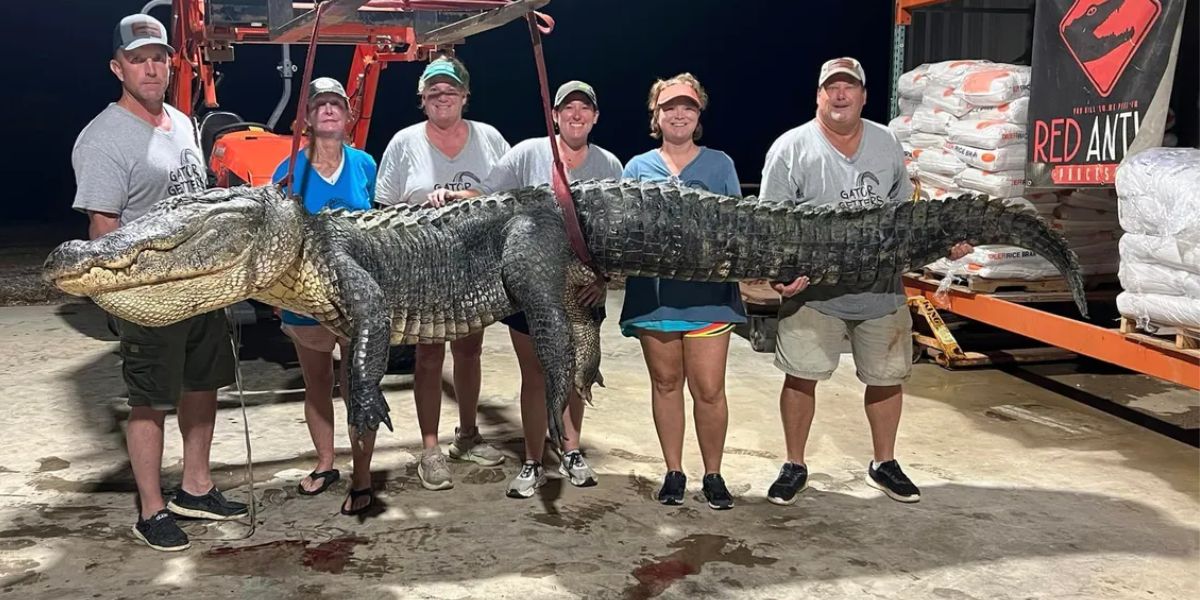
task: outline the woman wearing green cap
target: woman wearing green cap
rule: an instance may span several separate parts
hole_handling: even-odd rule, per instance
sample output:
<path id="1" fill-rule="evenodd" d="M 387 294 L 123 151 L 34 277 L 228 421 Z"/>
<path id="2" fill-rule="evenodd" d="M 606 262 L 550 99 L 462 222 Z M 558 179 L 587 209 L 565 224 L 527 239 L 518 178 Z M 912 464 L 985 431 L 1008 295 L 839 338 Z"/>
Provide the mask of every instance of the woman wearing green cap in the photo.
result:
<path id="1" fill-rule="evenodd" d="M 443 56 L 429 63 L 420 77 L 417 89 L 426 120 L 399 131 L 389 143 L 380 163 L 375 200 L 384 206 L 400 203 L 441 205 L 456 198 L 453 194 L 476 188 L 511 146 L 493 126 L 462 118 L 469 95 L 469 74 L 463 64 L 453 57 Z M 454 486 L 445 456 L 438 445 L 438 431 L 442 393 L 442 369 L 445 352 L 445 344 L 422 344 L 417 346 L 414 396 L 424 449 L 417 471 L 422 485 L 432 491 Z M 459 409 L 459 426 L 449 452 L 452 458 L 493 466 L 503 462 L 505 456 L 484 441 L 475 424 L 481 377 L 480 357 L 483 337 L 482 332 L 449 343 L 454 359 L 454 388 Z M 465 273 L 467 256 L 450 256 L 449 261 L 462 261 Z"/>

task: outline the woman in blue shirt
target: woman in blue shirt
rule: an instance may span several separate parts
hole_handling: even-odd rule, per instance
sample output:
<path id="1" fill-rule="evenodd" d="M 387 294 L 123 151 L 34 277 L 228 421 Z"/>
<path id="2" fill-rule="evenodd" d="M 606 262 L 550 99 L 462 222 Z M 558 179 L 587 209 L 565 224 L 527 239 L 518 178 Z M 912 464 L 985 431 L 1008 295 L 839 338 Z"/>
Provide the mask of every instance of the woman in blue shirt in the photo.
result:
<path id="1" fill-rule="evenodd" d="M 682 503 L 687 482 L 681 466 L 684 429 L 683 385 L 685 381 L 693 398 L 697 433 L 705 472 L 701 487 L 711 509 L 732 509 L 733 500 L 720 473 L 728 416 L 724 382 L 730 332 L 735 324 L 747 321 L 737 284 L 675 281 L 655 278 L 633 277 L 628 278 L 620 324 L 624 335 L 639 337 L 652 382 L 652 411 L 668 472 L 657 497 L 662 504 L 677 505 Z M 740 188 L 733 162 L 727 154 L 695 144 L 703 132 L 698 119 L 708 100 L 705 90 L 693 75 L 684 73 L 653 85 L 649 97 L 651 136 L 663 141 L 659 148 L 634 157 L 625 167 L 622 177 L 647 181 L 665 181 L 731 196 L 740 196 Z"/>
<path id="2" fill-rule="evenodd" d="M 365 210 L 371 208 L 375 189 L 376 163 L 370 155 L 345 143 L 346 128 L 349 122 L 349 99 L 342 85 L 332 78 L 318 78 L 310 83 L 306 118 L 310 144 L 298 154 L 290 191 L 302 198 L 306 211 L 312 215 L 324 209 Z M 334 467 L 334 441 L 332 392 L 333 380 L 333 348 L 340 344 L 343 355 L 339 375 L 343 399 L 348 391 L 345 354 L 348 350 L 348 340 L 340 339 L 315 320 L 285 310 L 280 312 L 284 331 L 293 340 L 305 382 L 305 417 L 317 454 L 317 466 L 299 483 L 299 494 L 319 495 L 341 476 Z M 340 511 L 348 515 L 358 514 L 369 508 L 374 499 L 370 479 L 370 465 L 376 434 L 370 430 L 359 439 L 353 427 L 349 427 L 354 469 L 350 494 Z M 287 175 L 290 160 L 286 159 L 276 169 L 273 180 L 279 182 Z"/>

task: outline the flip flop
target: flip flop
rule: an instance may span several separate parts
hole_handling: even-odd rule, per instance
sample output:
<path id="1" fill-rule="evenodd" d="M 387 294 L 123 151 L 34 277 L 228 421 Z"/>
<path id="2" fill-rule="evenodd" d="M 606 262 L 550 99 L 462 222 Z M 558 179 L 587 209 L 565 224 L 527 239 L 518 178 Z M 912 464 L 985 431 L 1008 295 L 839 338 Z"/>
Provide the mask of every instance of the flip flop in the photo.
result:
<path id="1" fill-rule="evenodd" d="M 340 472 L 336 469 L 332 469 L 327 471 L 321 472 L 314 471 L 307 476 L 312 480 L 321 479 L 323 482 L 321 486 L 315 490 L 311 491 L 306 490 L 302 484 L 297 484 L 299 494 L 309 496 L 314 496 L 322 493 L 328 489 L 331 485 L 340 479 Z"/>
<path id="2" fill-rule="evenodd" d="M 352 508 L 357 499 L 364 496 L 369 496 L 372 500 L 365 505 L 357 509 L 346 510 L 346 501 L 343 501 L 340 511 L 342 515 L 352 516 L 360 514 L 372 508 L 374 501 L 373 487 L 360 490 L 355 490 L 351 489 L 348 495 Z"/>

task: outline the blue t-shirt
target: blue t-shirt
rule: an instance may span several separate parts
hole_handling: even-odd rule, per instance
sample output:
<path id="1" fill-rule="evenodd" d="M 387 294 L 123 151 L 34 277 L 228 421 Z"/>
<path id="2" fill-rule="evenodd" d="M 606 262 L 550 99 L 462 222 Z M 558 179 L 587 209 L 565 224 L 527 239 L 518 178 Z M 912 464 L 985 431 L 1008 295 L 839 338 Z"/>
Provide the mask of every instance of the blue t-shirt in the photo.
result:
<path id="1" fill-rule="evenodd" d="M 309 214 L 315 214 L 326 208 L 354 210 L 367 210 L 371 208 L 374 196 L 377 167 L 375 160 L 367 153 L 344 144 L 342 164 L 331 183 L 311 167 L 306 152 L 302 151 L 297 154 L 297 164 L 291 187 L 292 192 L 300 195 Z M 317 325 L 317 321 L 283 310 L 280 315 L 283 322 L 290 325 Z M 273 182 L 279 182 L 287 175 L 289 160 L 285 158 L 277 168 L 272 178 Z"/>
<path id="2" fill-rule="evenodd" d="M 629 277 L 627 281 L 620 323 L 623 332 L 631 335 L 630 325 L 646 324 L 663 331 L 688 331 L 703 327 L 710 323 L 741 323 L 747 320 L 737 283 L 695 282 L 643 277 Z M 732 159 L 722 152 L 701 146 L 699 154 L 675 176 L 670 171 L 657 149 L 631 158 L 621 177 L 643 181 L 662 181 L 730 196 L 741 196 L 739 181 Z"/>

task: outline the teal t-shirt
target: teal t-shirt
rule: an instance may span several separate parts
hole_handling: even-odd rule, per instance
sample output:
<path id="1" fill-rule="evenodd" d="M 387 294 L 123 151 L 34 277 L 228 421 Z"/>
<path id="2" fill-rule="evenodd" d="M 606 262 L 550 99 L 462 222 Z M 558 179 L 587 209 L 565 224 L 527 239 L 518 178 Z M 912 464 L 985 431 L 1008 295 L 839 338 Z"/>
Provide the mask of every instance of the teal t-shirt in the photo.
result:
<path id="1" fill-rule="evenodd" d="M 325 209 L 369 210 L 374 197 L 377 168 L 374 159 L 367 153 L 344 144 L 342 164 L 329 180 L 311 167 L 306 151 L 298 153 L 291 191 L 302 198 L 306 211 L 313 215 Z M 317 325 L 318 321 L 283 310 L 280 315 L 283 322 L 290 325 Z M 290 161 L 285 158 L 277 168 L 272 181 L 279 182 L 286 176 Z"/>

